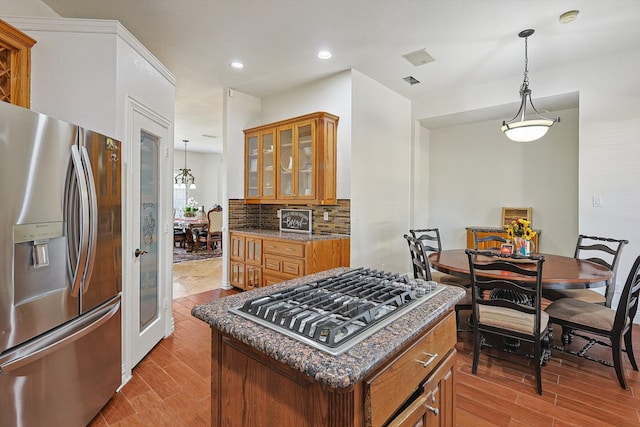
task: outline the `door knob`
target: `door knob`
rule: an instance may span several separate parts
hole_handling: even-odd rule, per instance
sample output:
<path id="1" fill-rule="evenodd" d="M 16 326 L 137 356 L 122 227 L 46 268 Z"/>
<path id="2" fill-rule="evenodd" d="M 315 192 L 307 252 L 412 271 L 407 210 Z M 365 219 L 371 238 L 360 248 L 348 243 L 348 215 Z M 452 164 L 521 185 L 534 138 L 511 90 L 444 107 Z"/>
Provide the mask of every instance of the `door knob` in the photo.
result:
<path id="1" fill-rule="evenodd" d="M 148 253 L 147 251 L 141 250 L 138 248 L 135 251 L 135 256 L 136 258 L 140 256 L 141 255 Z"/>

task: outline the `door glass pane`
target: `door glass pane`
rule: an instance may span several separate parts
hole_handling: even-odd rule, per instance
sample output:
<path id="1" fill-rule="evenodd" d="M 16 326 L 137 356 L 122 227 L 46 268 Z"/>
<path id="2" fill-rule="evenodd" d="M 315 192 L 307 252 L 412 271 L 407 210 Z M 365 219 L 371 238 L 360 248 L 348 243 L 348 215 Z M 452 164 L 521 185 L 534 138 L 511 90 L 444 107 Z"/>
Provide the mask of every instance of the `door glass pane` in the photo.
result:
<path id="1" fill-rule="evenodd" d="M 247 154 L 249 162 L 248 163 L 248 181 L 247 185 L 248 191 L 247 196 L 258 196 L 258 184 L 258 139 L 257 135 L 252 137 L 248 138 L 248 152 Z"/>
<path id="2" fill-rule="evenodd" d="M 298 151 L 297 155 L 298 163 L 298 184 L 297 195 L 302 196 L 309 196 L 312 194 L 313 168 L 312 131 L 311 124 L 298 127 Z"/>
<path id="3" fill-rule="evenodd" d="M 140 156 L 140 249 L 147 252 L 139 256 L 140 264 L 140 333 L 159 316 L 158 277 L 158 207 L 159 195 L 157 183 L 158 179 L 158 138 L 143 131 L 141 133 Z"/>
<path id="4" fill-rule="evenodd" d="M 293 177 L 292 173 L 293 163 L 292 150 L 293 134 L 292 129 L 287 129 L 279 132 L 279 144 L 280 170 L 279 174 L 280 178 L 279 185 L 279 194 L 287 196 L 292 194 L 293 190 Z"/>
<path id="5" fill-rule="evenodd" d="M 263 171 L 262 183 L 263 187 L 262 196 L 274 196 L 274 188 L 273 186 L 275 181 L 274 160 L 274 142 L 273 133 L 263 134 L 262 143 L 262 157 L 263 161 L 262 165 Z"/>

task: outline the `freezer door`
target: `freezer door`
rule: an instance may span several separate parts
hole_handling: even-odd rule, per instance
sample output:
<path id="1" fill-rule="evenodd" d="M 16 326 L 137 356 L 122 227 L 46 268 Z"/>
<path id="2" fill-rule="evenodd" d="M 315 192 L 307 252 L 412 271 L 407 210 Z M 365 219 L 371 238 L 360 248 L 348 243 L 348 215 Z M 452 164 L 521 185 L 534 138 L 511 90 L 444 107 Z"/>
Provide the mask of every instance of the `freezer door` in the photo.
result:
<path id="1" fill-rule="evenodd" d="M 73 125 L 0 101 L 0 200 L 3 206 L 0 210 L 0 354 L 79 315 L 79 300 L 69 293 L 70 283 L 66 276 L 67 260 L 67 249 L 64 234 L 64 200 L 67 176 L 69 172 L 71 147 L 78 142 L 78 128 Z"/>
<path id="2" fill-rule="evenodd" d="M 121 195 L 121 177 L 120 142 L 99 133 L 80 128 L 80 148 L 87 173 L 87 181 L 93 198 L 90 203 L 96 223 L 92 224 L 90 229 L 91 237 L 96 244 L 91 246 L 81 296 L 81 311 L 85 312 L 101 304 L 121 292 L 122 288 L 121 227 L 122 208 Z"/>
<path id="3" fill-rule="evenodd" d="M 116 296 L 114 300 L 51 332 L 13 350 L 0 358 L 0 426 L 44 426 L 53 427 L 84 426 L 88 424 L 115 393 L 121 382 L 121 319 L 120 298 Z"/>

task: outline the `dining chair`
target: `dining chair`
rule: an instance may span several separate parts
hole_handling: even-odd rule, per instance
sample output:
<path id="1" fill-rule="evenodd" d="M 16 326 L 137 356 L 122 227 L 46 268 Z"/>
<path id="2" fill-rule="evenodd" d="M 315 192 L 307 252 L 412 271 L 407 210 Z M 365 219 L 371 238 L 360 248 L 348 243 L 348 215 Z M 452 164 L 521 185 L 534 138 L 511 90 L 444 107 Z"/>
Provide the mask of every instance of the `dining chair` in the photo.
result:
<path id="1" fill-rule="evenodd" d="M 544 297 L 552 301 L 558 300 L 562 298 L 574 298 L 582 301 L 601 304 L 610 308 L 612 304 L 616 283 L 616 275 L 621 254 L 625 245 L 629 243 L 628 240 L 582 235 L 579 234 L 573 258 L 591 261 L 604 266 L 613 272 L 613 276 L 610 282 L 606 285 L 604 294 L 590 289 L 553 289 L 545 290 Z"/>
<path id="2" fill-rule="evenodd" d="M 459 324 L 459 311 L 464 310 L 471 310 L 471 292 L 469 287 L 462 286 L 460 281 L 458 280 L 450 282 L 435 280 L 431 270 L 429 266 L 427 252 L 421 240 L 410 235 L 405 234 L 404 237 L 408 243 L 412 266 L 415 279 L 421 279 L 427 281 L 433 280 L 447 285 L 460 286 L 465 289 L 465 297 L 455 305 L 456 319 L 456 324 Z M 460 331 L 467 331 L 467 329 L 457 329 Z M 458 279 L 452 276 L 451 275 L 452 279 Z M 417 232 L 419 230 L 413 230 Z"/>
<path id="3" fill-rule="evenodd" d="M 174 227 L 174 247 L 177 243 L 179 247 L 183 248 L 185 247 L 186 237 L 186 233 L 184 229 L 180 228 Z"/>
<path id="4" fill-rule="evenodd" d="M 411 229 L 409 230 L 413 238 L 419 240 L 423 247 L 427 257 L 426 261 L 429 266 L 430 273 L 432 278 L 431 280 L 441 283 L 451 284 L 468 288 L 470 288 L 470 284 L 468 278 L 464 278 L 458 277 L 435 270 L 428 263 L 428 257 L 431 253 L 442 252 L 442 247 L 439 228 L 426 228 L 424 229 Z"/>
<path id="5" fill-rule="evenodd" d="M 607 365 L 614 367 L 619 384 L 624 389 L 628 389 L 622 366 L 622 352 L 626 353 L 634 370 L 638 372 L 638 366 L 635 359 L 632 344 L 632 335 L 633 321 L 638 309 L 638 301 L 640 297 L 640 255 L 635 260 L 626 281 L 616 310 L 600 304 L 587 302 L 574 298 L 564 298 L 551 303 L 545 310 L 549 317 L 551 324 L 561 325 L 563 330 L 562 339 L 562 347 L 552 348 Z M 587 354 L 588 350 L 596 344 L 611 348 L 613 363 L 595 358 Z M 565 347 L 577 336 L 587 341 L 585 345 L 580 351 L 569 350 Z M 611 342 L 605 342 L 588 335 L 575 333 L 577 331 L 606 338 Z M 564 331 L 571 331 L 566 335 Z"/>
<path id="6" fill-rule="evenodd" d="M 490 251 L 481 251 L 466 249 L 471 277 L 472 297 L 472 305 L 474 324 L 474 343 L 472 373 L 476 375 L 481 348 L 485 345 L 485 333 L 532 344 L 537 393 L 542 395 L 541 368 L 547 358 L 547 351 L 543 351 L 543 340 L 547 340 L 549 315 L 541 309 L 542 276 L 544 256 L 530 256 L 526 257 L 515 254 L 503 254 Z M 528 281 L 516 280 L 520 277 Z"/>
<path id="7" fill-rule="evenodd" d="M 473 230 L 474 248 L 476 250 L 484 250 L 499 251 L 502 243 L 508 243 L 507 239 L 501 236 L 497 235 L 486 235 L 479 238 L 477 230 Z"/>
<path id="8" fill-rule="evenodd" d="M 207 252 L 210 254 L 215 244 L 220 250 L 222 246 L 222 231 L 223 217 L 222 206 L 217 205 L 210 209 L 207 213 L 208 225 L 199 233 L 198 242 L 206 244 Z"/>

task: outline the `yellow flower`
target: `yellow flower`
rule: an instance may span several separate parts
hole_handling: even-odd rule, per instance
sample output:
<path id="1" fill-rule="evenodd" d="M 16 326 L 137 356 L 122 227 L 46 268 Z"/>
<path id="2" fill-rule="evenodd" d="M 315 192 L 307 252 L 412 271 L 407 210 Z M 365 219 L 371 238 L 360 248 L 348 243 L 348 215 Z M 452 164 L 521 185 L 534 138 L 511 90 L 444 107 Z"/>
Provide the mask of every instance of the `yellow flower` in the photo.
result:
<path id="1" fill-rule="evenodd" d="M 536 232 L 531 229 L 531 221 L 526 220 L 521 218 L 518 218 L 511 221 L 511 224 L 507 228 L 507 235 L 509 239 L 513 239 L 515 237 L 521 237 L 530 240 L 536 235 Z"/>
<path id="2" fill-rule="evenodd" d="M 532 230 L 533 229 L 527 227 L 524 231 L 524 236 L 527 240 L 531 240 L 536 234 L 536 232 Z"/>

